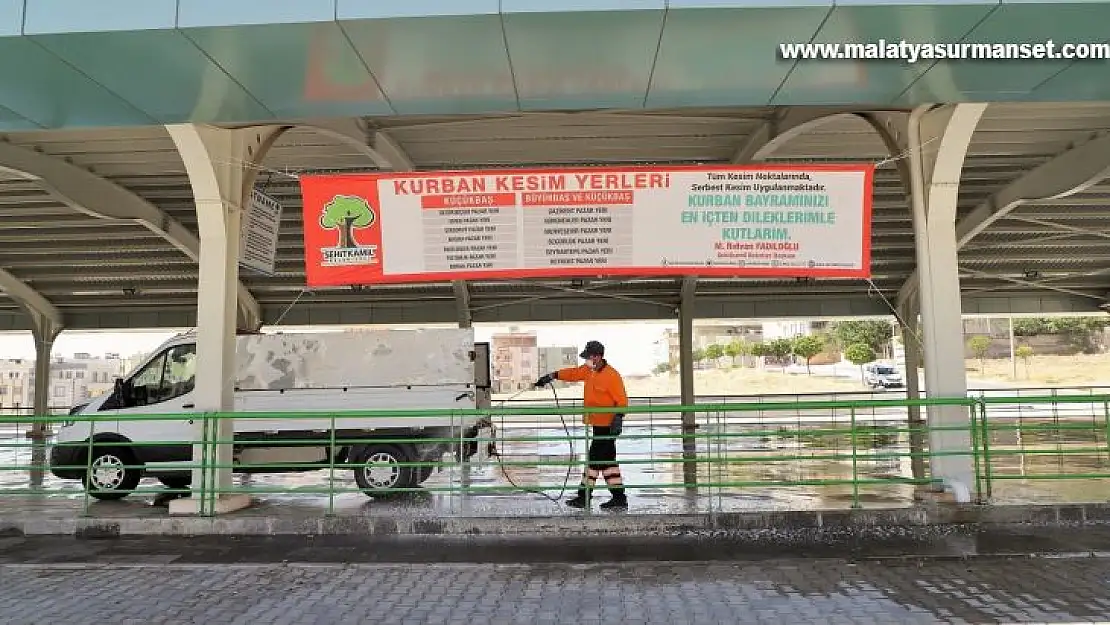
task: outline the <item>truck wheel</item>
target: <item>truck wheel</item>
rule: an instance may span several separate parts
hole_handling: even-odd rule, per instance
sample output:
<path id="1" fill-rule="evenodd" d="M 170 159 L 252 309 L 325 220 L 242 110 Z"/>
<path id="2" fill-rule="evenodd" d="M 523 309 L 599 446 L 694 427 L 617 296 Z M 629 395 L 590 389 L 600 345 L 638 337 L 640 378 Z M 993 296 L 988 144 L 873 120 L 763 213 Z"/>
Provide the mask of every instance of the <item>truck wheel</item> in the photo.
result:
<path id="1" fill-rule="evenodd" d="M 126 497 L 138 486 L 142 472 L 136 468 L 128 468 L 138 463 L 130 449 L 119 447 L 94 448 L 92 458 L 83 480 L 86 490 L 90 496 L 100 500 L 117 500 Z"/>
<path id="2" fill-rule="evenodd" d="M 412 457 L 405 448 L 386 444 L 369 444 L 356 447 L 353 451 L 354 477 L 360 489 L 370 497 L 397 493 L 399 489 L 413 488 L 417 483 L 417 467 L 400 465 L 413 462 Z"/>

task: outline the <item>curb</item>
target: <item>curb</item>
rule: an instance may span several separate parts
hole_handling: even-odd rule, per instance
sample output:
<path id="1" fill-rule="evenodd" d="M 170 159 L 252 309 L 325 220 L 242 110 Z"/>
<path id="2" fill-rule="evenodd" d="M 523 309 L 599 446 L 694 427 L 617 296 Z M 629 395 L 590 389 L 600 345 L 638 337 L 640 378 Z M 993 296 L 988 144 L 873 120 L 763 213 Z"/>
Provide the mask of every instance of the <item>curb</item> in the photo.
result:
<path id="1" fill-rule="evenodd" d="M 1027 524 L 1037 526 L 1110 522 L 1110 504 L 984 506 L 939 504 L 930 504 L 901 508 L 880 509 L 718 513 L 675 515 L 614 515 L 602 514 L 537 517 L 430 517 L 398 515 L 291 518 L 250 509 L 220 517 L 94 517 L 44 518 L 32 514 L 0 515 L 0 537 L 56 535 L 90 539 L 104 538 L 170 536 L 377 536 L 473 537 L 487 536 L 530 538 L 587 537 L 640 537 L 749 535 L 785 538 L 790 535 L 824 536 L 905 535 L 912 529 L 914 535 L 958 533 L 974 526 Z"/>

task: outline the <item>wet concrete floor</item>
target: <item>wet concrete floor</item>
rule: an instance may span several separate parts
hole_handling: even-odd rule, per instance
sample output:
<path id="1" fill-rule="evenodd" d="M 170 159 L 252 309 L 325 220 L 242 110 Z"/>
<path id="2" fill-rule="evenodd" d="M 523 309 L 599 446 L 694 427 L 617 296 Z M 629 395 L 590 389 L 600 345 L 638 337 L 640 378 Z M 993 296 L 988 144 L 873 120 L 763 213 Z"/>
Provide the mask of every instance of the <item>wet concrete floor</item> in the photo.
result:
<path id="1" fill-rule="evenodd" d="M 914 488 L 909 451 L 909 435 L 881 416 L 869 415 L 857 424 L 866 430 L 853 441 L 848 435 L 821 433 L 821 427 L 844 427 L 844 423 L 738 423 L 726 416 L 714 420 L 710 414 L 699 430 L 697 492 L 685 488 L 680 435 L 673 425 L 650 422 L 628 426 L 618 445 L 625 481 L 639 511 L 664 514 L 693 512 L 848 508 L 853 505 L 891 507 L 913 505 Z M 545 516 L 562 510 L 534 490 L 559 499 L 574 489 L 580 476 L 583 445 L 580 427 L 568 425 L 572 441 L 558 423 L 499 424 L 498 457 L 481 456 L 468 466 L 446 463 L 423 484 L 424 492 L 390 502 L 370 501 L 357 490 L 351 471 L 340 468 L 292 474 L 236 475 L 235 487 L 269 503 L 314 506 L 322 511 L 334 508 L 422 508 L 446 515 L 476 515 L 503 512 L 516 515 Z M 1110 471 L 1110 455 L 1104 422 L 1092 420 L 1058 431 L 1030 431 L 1018 437 L 1013 431 L 994 432 L 991 443 L 992 501 L 1005 504 L 1110 501 L 1110 480 L 1078 477 L 1103 475 Z M 0 439 L 0 501 L 11 502 L 32 494 L 26 468 L 30 451 Z M 58 479 L 48 474 L 42 490 L 48 495 L 83 501 L 80 481 Z M 139 487 L 149 492 L 162 487 L 156 480 L 146 479 Z M 865 481 L 856 492 L 849 483 L 854 475 Z M 1038 416 L 1031 424 L 1050 425 Z"/>

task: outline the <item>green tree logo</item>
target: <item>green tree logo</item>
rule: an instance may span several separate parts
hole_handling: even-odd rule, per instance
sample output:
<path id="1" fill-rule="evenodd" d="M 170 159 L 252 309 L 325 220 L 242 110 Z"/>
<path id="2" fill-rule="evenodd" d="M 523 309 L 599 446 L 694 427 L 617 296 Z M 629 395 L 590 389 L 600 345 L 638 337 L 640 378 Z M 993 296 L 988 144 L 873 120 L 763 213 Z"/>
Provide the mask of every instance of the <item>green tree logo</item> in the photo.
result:
<path id="1" fill-rule="evenodd" d="M 374 224 L 376 220 L 376 215 L 365 199 L 356 196 L 338 195 L 325 205 L 320 220 L 320 225 L 325 229 L 334 229 L 340 231 L 339 247 L 350 249 L 359 247 L 354 237 L 354 229 L 368 227 Z"/>

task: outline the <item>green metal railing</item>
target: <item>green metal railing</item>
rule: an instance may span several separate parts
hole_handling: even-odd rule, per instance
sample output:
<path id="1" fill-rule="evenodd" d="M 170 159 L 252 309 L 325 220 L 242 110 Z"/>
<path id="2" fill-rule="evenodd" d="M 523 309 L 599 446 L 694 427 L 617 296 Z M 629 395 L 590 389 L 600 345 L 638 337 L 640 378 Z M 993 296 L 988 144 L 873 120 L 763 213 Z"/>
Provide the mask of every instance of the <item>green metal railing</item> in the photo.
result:
<path id="1" fill-rule="evenodd" d="M 969 458 L 974 468 L 974 494 L 979 502 L 1026 497 L 1029 501 L 1059 497 L 1059 486 L 1043 489 L 1035 485 L 1074 481 L 1098 500 L 1110 489 L 1110 395 L 737 403 L 629 406 L 617 448 L 627 491 L 663 500 L 676 493 L 708 512 L 761 506 L 751 495 L 793 497 L 776 507 L 852 506 L 910 501 L 916 487 L 936 484 L 928 469 L 930 459 L 952 456 Z M 137 485 L 125 481 L 116 494 L 190 493 L 200 501 L 202 514 L 210 514 L 219 495 L 246 494 L 260 498 L 307 497 L 325 501 L 324 514 L 334 514 L 338 499 L 368 492 L 378 498 L 418 493 L 445 498 L 448 513 L 463 500 L 542 492 L 550 497 L 575 490 L 585 465 L 590 433 L 581 424 L 581 407 L 529 406 L 486 410 L 380 411 L 156 415 L 0 416 L 0 497 L 52 495 L 83 499 L 86 514 L 99 494 L 74 481 L 55 478 L 49 469 L 79 477 L 95 473 L 94 461 L 110 450 L 124 463 L 110 468 L 135 478 L 138 471 L 154 469 L 137 461 L 153 448 L 193 446 L 193 459 L 158 466 L 159 471 L 194 476 L 189 490 L 166 488 L 147 478 Z M 47 450 L 66 446 L 22 438 L 36 423 L 55 433 L 67 421 L 102 435 L 137 427 L 176 424 L 189 432 L 178 440 L 115 441 L 92 438 L 69 444 L 77 461 L 46 468 Z M 315 420 L 315 435 L 292 442 L 242 434 L 232 437 L 222 426 L 231 417 L 242 424 L 258 420 Z M 323 459 L 316 461 L 253 461 L 220 457 L 219 448 L 228 443 L 240 450 L 254 446 L 323 448 Z M 390 465 L 373 466 L 404 478 L 386 493 L 370 489 L 343 475 L 365 470 L 367 448 L 403 450 Z M 413 425 L 411 431 L 433 418 L 447 427 L 437 433 L 350 434 L 341 427 L 348 419 L 359 419 L 369 431 L 385 423 Z M 259 484 L 252 477 L 220 483 L 221 468 L 254 475 L 293 470 L 307 471 L 310 484 L 292 485 L 272 477 Z M 907 421 L 907 407 L 950 413 L 949 425 Z M 929 440 L 950 438 L 967 443 L 933 450 Z M 475 421 L 488 425 L 471 438 L 461 433 Z M 458 458 L 474 447 L 480 452 L 463 463 Z M 421 456 L 411 452 L 418 447 L 440 452 Z M 492 441 L 499 455 L 484 453 Z"/>
<path id="2" fill-rule="evenodd" d="M 1075 500 L 1104 501 L 1110 498 L 1110 415 L 1110 395 L 1092 396 L 1058 396 L 1051 397 L 1025 397 L 1015 404 L 1002 397 L 979 397 L 974 423 L 978 431 L 977 455 L 981 458 L 981 470 L 977 472 L 981 483 L 981 496 L 984 501 L 999 499 L 1022 502 Z"/>

